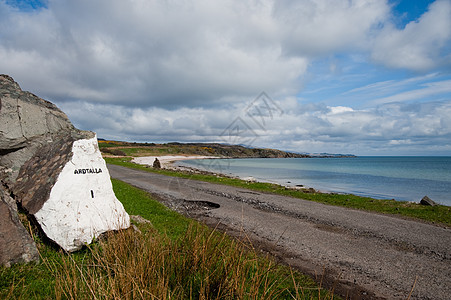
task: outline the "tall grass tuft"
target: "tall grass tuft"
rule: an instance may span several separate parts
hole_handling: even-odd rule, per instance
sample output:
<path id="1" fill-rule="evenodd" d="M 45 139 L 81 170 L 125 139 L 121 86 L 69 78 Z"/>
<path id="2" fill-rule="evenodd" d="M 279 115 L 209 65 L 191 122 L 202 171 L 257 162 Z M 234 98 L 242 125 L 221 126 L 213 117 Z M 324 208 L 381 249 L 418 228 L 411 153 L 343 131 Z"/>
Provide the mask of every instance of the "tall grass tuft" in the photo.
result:
<path id="1" fill-rule="evenodd" d="M 57 299 L 330 299 L 334 297 L 326 291 L 317 288 L 301 287 L 296 282 L 296 275 L 285 268 L 281 268 L 272 259 L 259 256 L 249 245 L 203 226 L 199 224 L 191 224 L 183 238 L 174 240 L 153 230 L 149 230 L 140 233 L 129 230 L 108 234 L 106 241 L 99 242 L 90 247 L 90 258 L 86 261 L 81 260 L 75 261 L 69 255 L 63 258 L 61 267 L 57 269 L 55 289 Z"/>

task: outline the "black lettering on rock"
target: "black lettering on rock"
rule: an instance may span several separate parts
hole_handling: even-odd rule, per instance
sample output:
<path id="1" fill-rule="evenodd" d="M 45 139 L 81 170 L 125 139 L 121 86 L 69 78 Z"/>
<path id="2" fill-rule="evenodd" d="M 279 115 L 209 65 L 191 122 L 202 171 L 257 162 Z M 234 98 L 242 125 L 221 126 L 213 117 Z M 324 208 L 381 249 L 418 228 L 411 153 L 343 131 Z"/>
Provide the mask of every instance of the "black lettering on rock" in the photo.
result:
<path id="1" fill-rule="evenodd" d="M 74 170 L 74 174 L 97 174 L 102 173 L 102 169 L 100 168 L 88 168 L 84 169 L 76 169 Z"/>

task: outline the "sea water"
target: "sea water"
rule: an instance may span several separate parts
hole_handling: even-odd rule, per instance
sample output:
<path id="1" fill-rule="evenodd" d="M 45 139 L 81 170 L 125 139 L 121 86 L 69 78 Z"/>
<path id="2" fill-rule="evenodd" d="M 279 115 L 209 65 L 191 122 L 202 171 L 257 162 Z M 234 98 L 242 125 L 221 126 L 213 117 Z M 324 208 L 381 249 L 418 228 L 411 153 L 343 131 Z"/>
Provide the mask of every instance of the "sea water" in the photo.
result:
<path id="1" fill-rule="evenodd" d="M 258 180 L 286 185 L 301 185 L 314 188 L 326 192 L 347 193 L 381 199 L 393 199 L 401 201 L 413 201 L 418 202 L 426 195 L 433 200 L 441 204 L 451 206 L 451 157 L 385 157 L 375 157 L 360 157 L 338 158 L 266 158 L 244 159 L 220 159 L 194 160 L 179 162 L 184 165 L 215 172 L 243 177 L 253 177 Z"/>

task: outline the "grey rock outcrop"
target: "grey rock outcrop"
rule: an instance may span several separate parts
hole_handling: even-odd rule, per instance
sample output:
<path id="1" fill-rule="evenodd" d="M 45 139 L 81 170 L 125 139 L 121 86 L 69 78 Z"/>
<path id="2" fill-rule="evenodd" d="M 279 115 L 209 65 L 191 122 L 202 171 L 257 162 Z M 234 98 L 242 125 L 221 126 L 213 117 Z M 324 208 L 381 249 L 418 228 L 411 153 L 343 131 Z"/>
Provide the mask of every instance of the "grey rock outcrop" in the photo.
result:
<path id="1" fill-rule="evenodd" d="M 39 255 L 33 240 L 21 223 L 18 216 L 17 207 L 14 200 L 9 195 L 3 187 L 0 187 L 0 265 L 10 266 L 15 263 L 25 263 L 39 260 Z"/>
<path id="2" fill-rule="evenodd" d="M 17 83 L 10 77 L 6 75 L 0 75 L 0 179 L 1 195 L 0 210 L 1 214 L 0 245 L 0 265 L 8 265 L 21 261 L 25 262 L 37 259 L 37 251 L 33 240 L 25 235 L 26 231 L 18 220 L 17 206 L 21 207 L 29 215 L 34 216 L 41 210 L 41 218 L 36 219 L 41 227 L 45 226 L 50 221 L 59 217 L 46 211 L 45 216 L 42 216 L 42 210 L 45 203 L 49 200 L 52 191 L 59 178 L 62 171 L 73 159 L 73 145 L 79 141 L 86 141 L 94 151 L 98 150 L 95 133 L 76 129 L 65 114 L 53 104 L 36 96 L 31 93 L 22 91 Z M 69 245 L 67 251 L 78 250 L 81 246 L 73 247 L 74 241 L 64 241 L 64 245 Z M 97 230 L 92 228 L 88 220 L 84 225 L 89 227 L 91 237 L 97 235 Z M 91 241 L 86 237 L 80 239 L 70 236 L 79 243 L 85 243 Z M 54 237 L 48 235 L 46 231 L 42 228 L 49 238 L 55 240 L 58 233 L 53 230 Z M 117 200 L 112 192 L 108 194 L 113 202 Z M 18 253 L 11 252 L 9 248 L 16 248 Z M 64 230 L 71 231 L 70 223 Z M 95 217 L 100 218 L 98 212 Z M 88 215 L 87 220 L 92 218 Z M 108 176 L 107 170 L 104 174 Z M 112 188 L 107 186 L 107 190 Z M 80 210 L 75 213 L 80 214 Z"/>
<path id="3" fill-rule="evenodd" d="M 83 138 L 92 138 L 94 133 L 76 129 L 65 114 L 53 104 L 36 96 L 31 93 L 22 91 L 17 83 L 10 77 L 6 75 L 0 75 L 0 166 L 4 167 L 0 178 L 3 184 L 15 197 L 17 202 L 27 211 L 32 214 L 39 210 L 49 193 L 58 175 L 58 171 L 70 160 L 72 143 L 76 140 Z"/>
<path id="4" fill-rule="evenodd" d="M 22 165 L 31 158 L 38 149 L 53 142 L 61 132 L 81 134 L 82 132 L 74 128 L 66 115 L 53 104 L 34 95 L 28 92 L 23 92 L 15 81 L 10 77 L 6 75 L 0 75 L 0 165 L 5 167 L 9 170 L 6 180 L 10 182 L 15 180 Z"/>
<path id="5" fill-rule="evenodd" d="M 422 205 L 429 206 L 435 206 L 438 204 L 432 200 L 427 196 L 425 196 L 420 200 L 420 204 Z"/>
<path id="6" fill-rule="evenodd" d="M 159 160 L 157 159 L 159 158 L 155 158 L 155 159 L 153 163 L 153 168 L 158 169 L 162 168 L 161 167 L 161 164 Z"/>

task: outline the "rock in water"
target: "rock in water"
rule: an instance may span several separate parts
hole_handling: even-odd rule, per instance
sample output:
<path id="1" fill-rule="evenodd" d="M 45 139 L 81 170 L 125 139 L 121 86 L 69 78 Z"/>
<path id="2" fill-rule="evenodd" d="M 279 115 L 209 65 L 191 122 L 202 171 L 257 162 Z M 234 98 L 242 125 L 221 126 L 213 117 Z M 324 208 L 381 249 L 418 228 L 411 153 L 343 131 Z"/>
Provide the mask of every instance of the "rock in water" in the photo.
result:
<path id="1" fill-rule="evenodd" d="M 72 125 L 66 115 L 53 104 L 30 93 L 22 91 L 17 83 L 8 75 L 0 75 L 0 179 L 2 188 L 1 217 L 9 212 L 14 220 L 17 216 L 17 203 L 30 215 L 34 216 L 43 231 L 54 241 L 67 251 L 77 250 L 105 231 L 126 228 L 130 225 L 129 216 L 114 194 L 106 166 L 98 148 L 96 135 L 91 132 L 78 130 Z M 0 233 L 0 252 L 4 257 L 6 241 L 17 238 L 13 230 Z M 20 223 L 15 222 L 18 232 L 25 230 Z M 7 197 L 13 197 L 15 201 L 6 201 Z M 18 260 L 10 257 L 9 262 L 13 263 Z M 35 247 L 34 242 L 27 247 Z"/>

